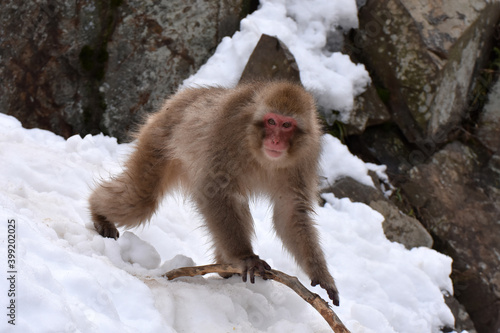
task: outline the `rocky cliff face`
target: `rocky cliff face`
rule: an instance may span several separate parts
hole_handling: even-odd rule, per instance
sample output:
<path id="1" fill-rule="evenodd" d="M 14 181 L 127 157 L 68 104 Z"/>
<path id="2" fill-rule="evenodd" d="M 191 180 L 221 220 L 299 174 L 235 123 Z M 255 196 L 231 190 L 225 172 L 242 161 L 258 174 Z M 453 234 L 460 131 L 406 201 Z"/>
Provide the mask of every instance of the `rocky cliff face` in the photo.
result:
<path id="1" fill-rule="evenodd" d="M 20 119 L 25 127 L 38 127 L 51 130 L 66 137 L 76 133 L 84 134 L 104 132 L 126 141 L 132 123 L 140 119 L 142 113 L 152 111 L 160 101 L 174 91 L 181 82 L 204 63 L 224 36 L 231 35 L 238 29 L 243 0 L 197 1 L 166 0 L 153 2 L 112 0 L 113 1 L 81 0 L 74 1 L 46 0 L 34 2 L 4 1 L 0 4 L 0 74 L 2 78 L 0 89 L 0 110 Z"/>
<path id="2" fill-rule="evenodd" d="M 420 144 L 425 144 L 429 141 L 440 141 L 450 129 L 460 123 L 467 105 L 468 92 L 479 65 L 488 55 L 487 49 L 498 15 L 498 5 L 484 0 L 464 1 L 438 1 L 393 0 L 377 1 L 371 0 L 360 10 L 359 17 L 364 26 L 356 35 L 350 53 L 359 53 L 364 62 L 372 68 L 377 79 L 388 91 L 391 105 L 397 105 L 397 109 L 393 108 L 392 116 L 408 140 Z"/>
<path id="3" fill-rule="evenodd" d="M 500 59 L 500 42 L 498 38 L 500 10 L 500 3 L 481 0 L 468 1 L 462 0 L 429 1 L 415 0 L 368 0 L 360 10 L 360 29 L 351 33 L 350 40 L 344 49 L 354 58 L 364 63 L 371 74 L 378 96 L 370 95 L 370 105 L 379 105 L 382 100 L 391 118 L 376 126 L 348 127 L 350 135 L 345 139 L 351 149 L 366 159 L 387 165 L 391 181 L 398 188 L 393 200 L 404 211 L 417 218 L 433 236 L 435 248 L 451 256 L 454 260 L 452 277 L 456 296 L 471 316 L 477 332 L 495 333 L 500 331 L 500 306 L 499 279 L 500 255 L 500 170 L 499 166 L 500 132 L 500 84 L 493 84 L 498 78 Z M 468 329 L 471 333 L 475 328 L 461 326 L 460 320 L 456 329 Z M 378 107 L 370 115 L 375 118 L 382 108 Z"/>

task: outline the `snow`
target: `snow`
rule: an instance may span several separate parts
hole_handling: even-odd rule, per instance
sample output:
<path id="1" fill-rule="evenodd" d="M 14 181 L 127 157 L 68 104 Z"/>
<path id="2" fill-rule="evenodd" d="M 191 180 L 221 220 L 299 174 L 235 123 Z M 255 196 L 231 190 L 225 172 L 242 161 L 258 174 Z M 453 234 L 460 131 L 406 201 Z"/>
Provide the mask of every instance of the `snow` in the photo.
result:
<path id="1" fill-rule="evenodd" d="M 375 165 L 367 164 L 357 157 L 349 153 L 348 148 L 340 142 L 340 140 L 330 135 L 323 135 L 323 146 L 320 164 L 321 169 L 325 170 L 321 179 L 321 187 L 326 188 L 333 185 L 335 181 L 343 177 L 351 177 L 363 184 L 370 186 L 374 186 L 372 179 L 367 173 L 372 169 L 377 169 Z"/>
<path id="2" fill-rule="evenodd" d="M 330 332 L 328 325 L 313 308 L 288 288 L 278 283 L 257 279 L 256 284 L 244 283 L 237 277 L 225 279 L 212 275 L 167 281 L 161 274 L 178 267 L 212 263 L 211 244 L 202 220 L 188 200 L 177 195 L 167 196 L 149 225 L 128 231 L 120 230 L 121 236 L 117 241 L 103 238 L 94 231 L 86 201 L 96 182 L 120 172 L 124 161 L 134 144 L 118 144 L 115 139 L 101 135 L 64 139 L 50 132 L 38 129 L 25 130 L 15 118 L 0 113 L 0 260 L 6 277 L 0 280 L 0 303 L 4 310 L 0 332 L 45 332 Z M 342 305 L 333 309 L 352 332 L 368 333 L 403 332 L 413 333 L 438 332 L 441 326 L 453 326 L 454 318 L 444 302 L 443 293 L 452 293 L 450 258 L 427 248 L 405 249 L 403 245 L 387 241 L 382 230 L 383 217 L 366 205 L 324 194 L 325 205 L 316 207 L 316 219 L 329 268 L 336 279 Z M 240 32 L 222 41 L 213 57 L 185 85 L 235 85 L 252 50 L 262 33 L 276 35 L 287 44 L 296 57 L 301 71 L 301 79 L 323 107 L 341 111 L 341 117 L 348 117 L 354 96 L 361 93 L 369 78 L 363 67 L 352 63 L 346 55 L 328 51 L 327 35 L 339 25 L 346 29 L 357 25 L 355 0 L 328 1 L 262 0 L 260 9 L 242 21 Z M 283 249 L 272 229 L 271 212 L 265 199 L 259 199 L 251 205 L 256 230 L 255 251 L 273 267 L 298 277 L 306 286 L 327 300 L 326 292 L 318 287 L 310 287 L 310 281 Z M 325 135 L 323 139 L 322 176 L 324 186 L 348 175 L 367 185 L 373 186 L 368 170 L 384 177 L 384 167 L 366 163 L 355 157 L 335 138 Z M 15 240 L 14 259 L 7 257 L 7 248 Z M 14 302 L 15 310 L 7 308 Z"/>
<path id="3" fill-rule="evenodd" d="M 334 31 L 337 25 L 347 29 L 357 27 L 357 12 L 355 0 L 330 1 L 326 0 L 260 0 L 261 7 L 241 21 L 240 30 L 231 37 L 225 37 L 217 48 L 215 53 L 199 71 L 184 82 L 183 86 L 217 85 L 231 87 L 236 85 L 253 50 L 262 34 L 276 36 L 287 45 L 294 56 L 300 70 L 301 82 L 316 98 L 327 121 L 331 122 L 337 118 L 344 122 L 348 121 L 353 105 L 355 96 L 363 92 L 370 80 L 369 76 L 363 65 L 352 63 L 348 56 L 339 52 L 328 52 L 328 34 Z M 339 111 L 338 117 L 330 111 Z"/>
<path id="4" fill-rule="evenodd" d="M 384 185 L 380 188 L 386 196 L 392 195 L 393 188 L 389 181 L 387 174 L 385 173 L 386 169 L 386 165 L 378 165 L 371 163 L 366 163 L 357 157 L 351 154 L 346 146 L 342 144 L 340 140 L 330 135 L 325 135 L 323 138 L 323 148 L 320 163 L 320 167 L 324 170 L 329 170 L 323 173 L 320 178 L 320 189 L 326 190 L 333 185 L 335 181 L 343 177 L 349 177 L 353 178 L 362 184 L 369 186 L 374 187 L 373 180 L 367 173 L 371 170 Z"/>
<path id="5" fill-rule="evenodd" d="M 86 200 L 96 181 L 122 171 L 121 165 L 132 148 L 131 144 L 117 144 L 116 140 L 102 135 L 70 138 L 66 140 L 50 132 L 37 129 L 26 130 L 14 117 L 0 114 L 0 207 L 2 262 L 6 264 L 7 220 L 16 220 L 16 328 L 23 332 L 51 332 L 56 326 L 65 332 L 285 332 L 328 332 L 329 328 L 320 315 L 290 289 L 277 283 L 258 279 L 255 285 L 244 283 L 237 276 L 226 280 L 215 275 L 167 281 L 160 275 L 173 268 L 212 262 L 211 244 L 200 218 L 187 199 L 176 196 L 168 196 L 148 226 L 123 232 L 118 241 L 103 238 L 96 233 L 91 223 Z M 450 279 L 451 259 L 427 248 L 418 248 L 408 251 L 402 245 L 388 241 L 381 230 L 382 216 L 366 205 L 324 194 L 325 207 L 316 207 L 316 218 L 330 270 L 335 276 L 341 297 L 341 304 L 335 311 L 352 332 L 437 332 L 443 325 L 453 326 L 453 317 L 443 301 L 442 291 L 453 292 Z M 309 286 L 308 278 L 282 249 L 282 244 L 274 237 L 268 203 L 263 199 L 251 204 L 256 226 L 255 251 L 275 268 L 299 277 L 304 284 Z M 359 180 L 367 180 L 368 168 L 335 139 L 325 134 L 323 139 L 325 168 L 322 172 L 326 178 L 334 180 L 347 174 Z M 308 288 L 327 299 L 326 293 L 319 287 Z M 8 280 L 1 279 L 0 290 L 8 290 Z M 333 161 L 351 165 L 352 169 L 342 168 Z M 2 304 L 7 304 L 6 292 L 2 292 Z M 10 326 L 4 318 L 0 327 Z"/>

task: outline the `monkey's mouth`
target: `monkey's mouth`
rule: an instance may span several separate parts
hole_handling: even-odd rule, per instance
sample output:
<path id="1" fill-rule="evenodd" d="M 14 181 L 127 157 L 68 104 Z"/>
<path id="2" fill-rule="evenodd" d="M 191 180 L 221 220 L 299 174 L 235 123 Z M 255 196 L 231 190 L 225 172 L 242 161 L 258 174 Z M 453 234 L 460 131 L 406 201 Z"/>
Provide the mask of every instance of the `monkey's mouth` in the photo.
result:
<path id="1" fill-rule="evenodd" d="M 285 150 L 274 150 L 266 148 L 264 148 L 266 155 L 272 159 L 276 159 L 282 156 L 285 152 Z"/>

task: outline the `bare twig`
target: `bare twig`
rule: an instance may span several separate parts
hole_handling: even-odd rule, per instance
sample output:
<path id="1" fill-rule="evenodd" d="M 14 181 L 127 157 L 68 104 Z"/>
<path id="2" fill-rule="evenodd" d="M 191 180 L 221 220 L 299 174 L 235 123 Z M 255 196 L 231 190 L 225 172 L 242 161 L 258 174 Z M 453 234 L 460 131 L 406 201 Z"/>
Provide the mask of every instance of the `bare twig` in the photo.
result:
<path id="1" fill-rule="evenodd" d="M 296 277 L 288 275 L 278 270 L 271 269 L 266 271 L 264 278 L 271 279 L 286 285 L 293 290 L 306 301 L 314 307 L 323 317 L 328 323 L 334 332 L 339 333 L 350 333 L 326 301 L 325 301 L 318 295 L 308 290 Z M 232 274 L 241 274 L 241 271 L 239 267 L 235 265 L 225 264 L 215 264 L 211 265 L 190 267 L 185 267 L 172 270 L 162 275 L 170 280 L 184 276 L 191 276 L 204 275 L 209 273 Z M 255 274 L 260 276 L 260 272 L 256 271 Z"/>

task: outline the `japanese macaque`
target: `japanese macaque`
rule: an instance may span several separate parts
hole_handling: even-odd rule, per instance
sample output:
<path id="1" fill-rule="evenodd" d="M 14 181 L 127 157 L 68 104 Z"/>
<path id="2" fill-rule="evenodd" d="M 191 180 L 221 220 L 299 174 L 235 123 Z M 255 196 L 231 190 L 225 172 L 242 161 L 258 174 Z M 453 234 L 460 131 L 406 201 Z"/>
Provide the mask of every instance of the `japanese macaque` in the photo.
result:
<path id="1" fill-rule="evenodd" d="M 339 304 L 338 292 L 319 244 L 318 234 L 311 216 L 317 196 L 319 155 L 321 131 L 313 98 L 300 86 L 285 81 L 242 84 L 233 89 L 214 87 L 184 89 L 168 99 L 160 110 L 149 117 L 136 135 L 136 148 L 126 163 L 123 173 L 97 187 L 89 199 L 92 217 L 96 230 L 104 237 L 117 238 L 119 233 L 116 227 L 135 227 L 150 219 L 164 194 L 179 187 L 190 196 L 203 216 L 214 243 L 216 263 L 240 264 L 243 281 L 247 281 L 247 273 L 253 284 L 255 272 L 263 273 L 271 267 L 252 250 L 253 223 L 248 204 L 249 198 L 259 194 L 267 195 L 273 204 L 273 221 L 276 232 L 301 267 L 311 279 L 313 286 L 318 284 L 327 291 L 334 304 Z"/>

